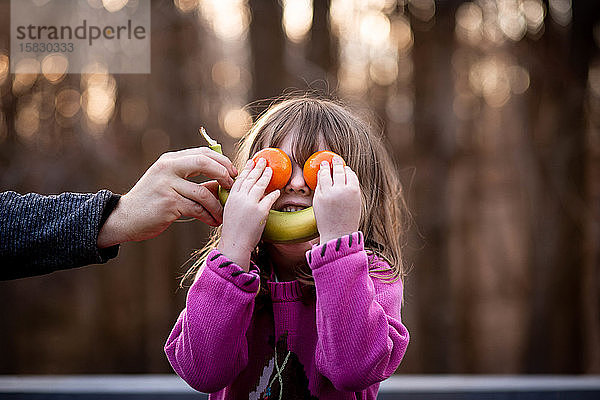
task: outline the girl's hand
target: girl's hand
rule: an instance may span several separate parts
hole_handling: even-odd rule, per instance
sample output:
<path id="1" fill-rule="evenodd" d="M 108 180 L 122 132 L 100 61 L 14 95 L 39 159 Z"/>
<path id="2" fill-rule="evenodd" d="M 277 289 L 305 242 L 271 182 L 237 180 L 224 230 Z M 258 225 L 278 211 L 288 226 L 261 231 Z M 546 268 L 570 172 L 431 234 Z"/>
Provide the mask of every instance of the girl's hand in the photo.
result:
<path id="1" fill-rule="evenodd" d="M 281 192 L 276 190 L 266 195 L 264 194 L 272 175 L 272 169 L 266 166 L 266 161 L 262 158 L 254 165 L 253 161 L 249 160 L 244 169 L 233 184 L 224 208 L 222 233 L 218 248 L 224 255 L 247 271 L 249 270 L 251 252 L 255 249 L 260 239 L 265 226 L 269 211 Z"/>
<path id="2" fill-rule="evenodd" d="M 341 158 L 337 156 L 332 159 L 333 169 L 333 178 L 330 170 L 329 163 L 325 161 L 321 163 L 313 200 L 314 211 L 321 244 L 333 239 L 349 234 L 358 230 L 360 221 L 361 207 L 361 192 L 358 177 L 348 166 L 344 166 Z"/>

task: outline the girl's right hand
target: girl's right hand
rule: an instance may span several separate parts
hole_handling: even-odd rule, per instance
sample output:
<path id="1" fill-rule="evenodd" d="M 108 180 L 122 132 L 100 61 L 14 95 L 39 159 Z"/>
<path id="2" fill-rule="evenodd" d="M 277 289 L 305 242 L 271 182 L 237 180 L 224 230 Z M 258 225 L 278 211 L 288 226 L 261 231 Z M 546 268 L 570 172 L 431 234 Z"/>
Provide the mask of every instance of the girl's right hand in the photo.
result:
<path id="1" fill-rule="evenodd" d="M 279 196 L 281 191 L 276 190 L 266 195 L 264 194 L 272 176 L 272 169 L 266 166 L 266 159 L 260 158 L 255 166 L 253 160 L 249 160 L 246 165 L 233 184 L 224 208 L 222 232 L 218 247 L 219 251 L 231 260 L 247 271 L 249 270 L 251 252 L 255 249 L 262 235 L 270 209 Z"/>

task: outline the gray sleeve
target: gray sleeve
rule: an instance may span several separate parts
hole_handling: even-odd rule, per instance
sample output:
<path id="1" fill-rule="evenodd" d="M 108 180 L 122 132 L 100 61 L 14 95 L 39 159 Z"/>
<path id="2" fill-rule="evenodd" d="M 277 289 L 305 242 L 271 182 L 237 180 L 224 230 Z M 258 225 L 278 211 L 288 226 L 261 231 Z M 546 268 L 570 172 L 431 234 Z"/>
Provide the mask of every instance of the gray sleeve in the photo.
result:
<path id="1" fill-rule="evenodd" d="M 45 196 L 32 193 L 23 195 L 13 192 L 0 192 L 0 280 L 13 279 L 49 273 L 56 270 L 78 267 L 90 264 L 104 263 L 118 254 L 118 245 L 104 249 L 97 248 L 97 237 L 101 227 L 116 205 L 120 197 L 105 189 L 95 194 L 64 193 L 59 195 Z"/>

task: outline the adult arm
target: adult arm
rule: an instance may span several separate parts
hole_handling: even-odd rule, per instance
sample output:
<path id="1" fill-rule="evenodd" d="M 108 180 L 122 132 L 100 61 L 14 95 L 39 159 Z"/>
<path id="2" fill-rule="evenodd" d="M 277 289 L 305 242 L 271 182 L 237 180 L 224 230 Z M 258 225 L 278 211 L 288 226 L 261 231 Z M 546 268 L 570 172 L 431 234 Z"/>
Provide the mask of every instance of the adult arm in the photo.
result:
<path id="1" fill-rule="evenodd" d="M 222 389 L 232 382 L 248 363 L 248 349 L 246 333 L 251 320 L 254 307 L 254 299 L 259 288 L 259 272 L 254 264 L 246 273 L 242 268 L 223 255 L 217 250 L 213 250 L 208 256 L 204 269 L 190 288 L 186 300 L 186 307 L 181 313 L 165 345 L 165 353 L 175 372 L 192 387 L 200 391 L 211 393 Z"/>
<path id="2" fill-rule="evenodd" d="M 219 225 L 222 221 L 222 207 L 217 198 L 217 189 L 219 185 L 229 189 L 237 172 L 228 158 L 207 148 L 194 148 L 163 154 L 146 172 L 128 193 L 121 197 L 106 190 L 93 194 L 66 193 L 55 196 L 44 196 L 36 194 L 21 195 L 14 192 L 0 193 L 0 280 L 13 279 L 49 273 L 58 270 L 105 262 L 117 255 L 118 244 L 129 241 L 139 241 L 152 238 L 160 234 L 173 222 L 183 216 L 193 217 L 213 226 Z M 213 180 L 199 184 L 186 179 L 201 174 Z"/>
<path id="3" fill-rule="evenodd" d="M 398 367 L 406 350 L 409 338 L 408 332 L 401 321 L 402 281 L 389 282 L 369 276 L 369 259 L 364 249 L 364 239 L 361 232 L 355 232 L 315 247 L 307 253 L 309 264 L 313 272 L 317 294 L 316 315 L 318 337 L 316 353 L 316 361 L 318 370 L 329 379 L 338 390 L 351 391 L 361 391 L 388 378 Z"/>
<path id="4" fill-rule="evenodd" d="M 33 193 L 22 195 L 12 191 L 0 193 L 0 279 L 5 280 L 49 273 L 59 269 L 66 269 L 91 264 L 104 263 L 117 255 L 118 245 L 101 249 L 97 247 L 97 240 L 99 229 L 119 201 L 119 196 L 104 189 L 95 194 L 64 193 L 59 195 L 45 196 Z"/>

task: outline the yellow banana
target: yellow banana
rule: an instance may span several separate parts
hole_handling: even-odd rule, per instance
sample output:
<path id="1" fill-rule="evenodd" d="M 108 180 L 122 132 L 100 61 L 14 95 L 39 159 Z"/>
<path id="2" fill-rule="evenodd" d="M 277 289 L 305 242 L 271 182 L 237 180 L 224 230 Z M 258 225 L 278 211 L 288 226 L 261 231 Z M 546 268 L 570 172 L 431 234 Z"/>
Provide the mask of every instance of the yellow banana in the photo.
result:
<path id="1" fill-rule="evenodd" d="M 282 212 L 274 210 L 270 210 L 262 238 L 267 241 L 277 243 L 291 243 L 304 242 L 316 238 L 318 233 L 313 207 L 309 207 L 302 210 L 291 212 Z M 207 134 L 205 129 L 202 126 L 199 131 L 209 144 L 209 148 L 221 154 L 222 150 L 221 145 L 214 140 Z M 229 192 L 219 186 L 218 193 L 221 204 L 225 205 Z"/>
<path id="2" fill-rule="evenodd" d="M 304 242 L 316 238 L 318 233 L 313 207 L 309 207 L 302 210 L 291 212 L 283 212 L 270 209 L 269 214 L 263 234 L 262 239 L 269 242 L 280 243 L 291 243 Z M 220 202 L 225 205 L 229 192 L 219 186 L 219 196 Z"/>

